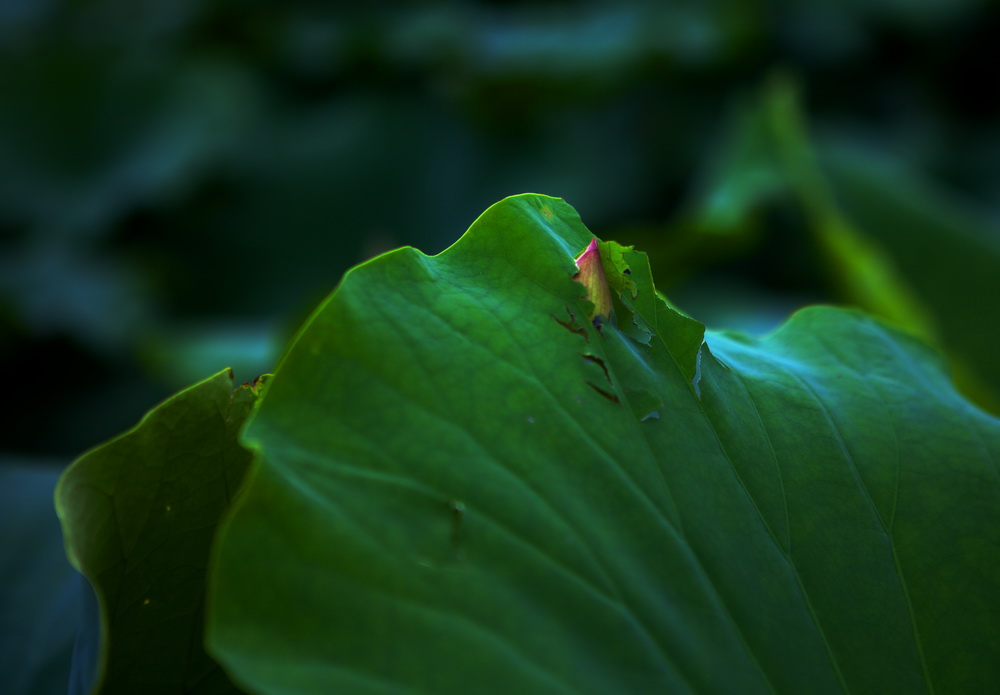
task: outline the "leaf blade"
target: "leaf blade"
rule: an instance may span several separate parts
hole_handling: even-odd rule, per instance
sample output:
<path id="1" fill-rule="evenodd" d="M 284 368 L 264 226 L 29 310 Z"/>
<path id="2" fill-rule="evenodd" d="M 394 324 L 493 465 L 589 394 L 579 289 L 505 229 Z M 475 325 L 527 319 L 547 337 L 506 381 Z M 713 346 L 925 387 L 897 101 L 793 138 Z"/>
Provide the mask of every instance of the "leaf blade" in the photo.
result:
<path id="1" fill-rule="evenodd" d="M 759 340 L 711 333 L 700 353 L 701 329 L 657 300 L 654 339 L 648 345 L 608 323 L 597 329 L 584 319 L 592 309 L 572 279 L 574 254 L 592 238 L 572 209 L 555 199 L 526 195 L 494 205 L 451 250 L 430 259 L 412 250 L 393 252 L 352 271 L 291 347 L 245 437 L 262 455 L 253 482 L 221 534 L 208 639 L 212 650 L 240 680 L 264 692 L 491 692 L 803 692 L 884 692 L 887 682 L 906 683 L 916 691 L 1000 681 L 998 673 L 946 667 L 960 647 L 980 656 L 996 642 L 997 628 L 965 613 L 997 606 L 984 588 L 949 599 L 958 619 L 931 606 L 944 584 L 924 576 L 925 565 L 944 561 L 948 573 L 970 574 L 973 558 L 908 545 L 930 529 L 914 510 L 938 505 L 958 520 L 938 537 L 969 533 L 970 516 L 939 499 L 923 500 L 954 473 L 962 493 L 979 500 L 975 524 L 996 520 L 997 487 L 983 474 L 1000 441 L 999 423 L 955 395 L 931 353 L 860 314 L 822 308 L 803 311 L 773 336 Z M 886 449 L 906 439 L 898 460 L 912 456 L 930 482 L 911 477 L 898 491 L 882 463 Z M 984 439 L 984 451 L 963 450 L 957 464 L 935 468 L 936 455 L 954 439 L 971 441 L 970 422 Z M 980 531 L 978 563 L 990 577 L 1000 567 L 995 530 Z M 899 417 L 864 420 L 877 400 L 872 384 L 890 394 Z M 645 419 L 631 400 L 639 390 L 664 405 L 661 417 Z M 947 639 L 925 633 L 936 620 L 950 621 Z M 639 295 L 656 296 L 650 281 L 632 276 Z M 920 446 L 927 431 L 937 437 L 938 451 Z M 904 597 L 899 566 L 911 581 Z M 935 653 L 920 656 L 925 639 Z"/>

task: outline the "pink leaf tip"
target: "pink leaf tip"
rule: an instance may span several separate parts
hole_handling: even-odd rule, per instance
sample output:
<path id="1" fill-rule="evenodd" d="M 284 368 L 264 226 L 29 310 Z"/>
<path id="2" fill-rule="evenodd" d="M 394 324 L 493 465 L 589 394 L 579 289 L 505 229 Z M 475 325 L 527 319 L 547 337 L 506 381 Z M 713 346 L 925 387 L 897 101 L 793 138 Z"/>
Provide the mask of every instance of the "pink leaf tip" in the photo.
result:
<path id="1" fill-rule="evenodd" d="M 612 301 L 602 262 L 597 238 L 593 238 L 589 245 L 575 260 L 578 270 L 573 279 L 586 287 L 587 297 L 594 305 L 594 309 L 589 319 L 594 320 L 599 316 L 610 317 L 612 309 Z"/>

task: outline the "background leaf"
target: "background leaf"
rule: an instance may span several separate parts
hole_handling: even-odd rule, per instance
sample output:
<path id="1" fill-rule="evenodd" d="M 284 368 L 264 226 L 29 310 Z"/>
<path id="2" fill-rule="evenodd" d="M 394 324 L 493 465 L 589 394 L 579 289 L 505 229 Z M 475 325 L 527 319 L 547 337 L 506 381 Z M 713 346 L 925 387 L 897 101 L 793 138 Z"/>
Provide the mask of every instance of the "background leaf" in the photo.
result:
<path id="1" fill-rule="evenodd" d="M 50 501 L 62 466 L 0 460 L 0 579 L 4 588 L 0 595 L 0 679 L 6 695 L 47 695 L 51 693 L 65 693 L 70 677 L 70 659 L 76 634 L 81 625 L 83 599 L 80 577 L 66 561 L 61 545 L 59 523 Z"/>
<path id="2" fill-rule="evenodd" d="M 849 300 L 810 259 L 807 226 L 795 201 L 779 198 L 735 221 L 742 229 L 757 223 L 760 235 L 712 235 L 700 246 L 685 232 L 685 204 L 698 173 L 711 171 L 735 98 L 758 91 L 777 68 L 794 75 L 801 86 L 801 118 L 815 137 L 847 136 L 867 154 L 885 153 L 905 172 L 976 212 L 982 228 L 996 240 L 1000 187 L 1000 92 L 991 89 L 1000 4 L 986 0 L 827 2 L 728 0 L 710 3 L 608 0 L 563 7 L 544 0 L 349 5 L 291 1 L 280 6 L 211 0 L 58 2 L 49 0 L 7 0 L 0 5 L 0 356 L 13 372 L 34 375 L 6 386 L 17 407 L 0 444 L 8 456 L 69 459 L 131 426 L 154 402 L 229 364 L 241 381 L 271 370 L 289 336 L 348 267 L 389 249 L 408 244 L 436 254 L 486 206 L 513 192 L 540 189 L 576 204 L 598 234 L 652 253 L 658 287 L 710 326 L 768 331 L 802 304 Z M 964 267 L 918 254 L 934 284 L 969 287 Z M 879 229 L 861 228 L 870 240 L 884 229 L 908 229 L 907 219 L 880 213 Z M 963 301 L 994 319 L 990 299 L 963 294 Z M 928 197 L 907 185 L 896 192 L 919 205 Z M 972 373 L 992 355 L 962 353 Z"/>
<path id="3" fill-rule="evenodd" d="M 997 412 L 1000 387 L 997 361 L 988 357 L 1000 336 L 992 327 L 1000 324 L 994 297 L 1000 290 L 1000 244 L 996 229 L 971 206 L 964 206 L 886 155 L 843 136 L 814 137 L 809 133 L 797 87 L 787 75 L 778 74 L 753 98 L 739 101 L 730 123 L 687 209 L 676 222 L 679 238 L 666 248 L 659 271 L 664 278 L 689 273 L 692 260 L 721 245 L 745 255 L 753 246 L 777 272 L 810 279 L 812 296 L 803 297 L 798 304 L 829 298 L 862 309 L 941 348 L 949 356 L 952 372 L 963 391 L 982 406 Z M 700 297 L 693 287 L 680 295 L 689 309 L 709 312 L 712 301 L 719 302 L 711 287 Z M 730 316 L 727 325 L 747 320 Z"/>
<path id="4" fill-rule="evenodd" d="M 840 140 L 827 143 L 822 151 L 836 194 L 850 214 L 890 255 L 933 315 L 940 340 L 954 362 L 959 386 L 995 413 L 1000 412 L 1000 361 L 995 358 L 1000 336 L 1000 306 L 994 299 L 1000 295 L 1000 241 L 996 221 L 889 157 L 865 150 L 857 144 Z"/>
<path id="5" fill-rule="evenodd" d="M 556 199 L 525 194 L 491 206 L 455 246 L 434 258 L 403 248 L 355 268 L 306 326 L 286 356 L 244 437 L 260 454 L 250 483 L 221 532 L 211 591 L 208 647 L 239 683 L 258 693 L 620 693 L 624 692 L 787 693 L 982 692 L 1000 687 L 997 583 L 1000 579 L 999 423 L 955 394 L 936 355 L 912 339 L 860 314 L 827 308 L 806 309 L 764 340 L 710 332 L 701 351 L 702 327 L 657 300 L 647 274 L 634 273 L 621 298 L 653 332 L 648 346 L 612 323 L 591 326 L 572 260 L 592 238 L 571 207 Z"/>
<path id="6" fill-rule="evenodd" d="M 257 385 L 244 385 L 232 391 L 232 373 L 226 370 L 181 392 L 154 409 L 134 429 L 84 455 L 66 470 L 56 490 L 56 506 L 63 528 L 67 555 L 94 586 L 101 607 L 102 644 L 95 692 L 104 693 L 228 693 L 239 692 L 202 649 L 205 579 L 209 551 L 219 519 L 239 489 L 251 455 L 237 443 L 236 435 L 257 400 Z"/>

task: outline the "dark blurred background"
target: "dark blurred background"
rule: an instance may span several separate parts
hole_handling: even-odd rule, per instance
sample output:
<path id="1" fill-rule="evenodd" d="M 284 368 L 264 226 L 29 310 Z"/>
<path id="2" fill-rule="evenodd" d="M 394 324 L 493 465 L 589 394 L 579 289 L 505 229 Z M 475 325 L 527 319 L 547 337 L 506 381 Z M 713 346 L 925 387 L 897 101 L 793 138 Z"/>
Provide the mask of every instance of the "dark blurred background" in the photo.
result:
<path id="1" fill-rule="evenodd" d="M 230 365 L 241 382 L 271 369 L 290 335 L 351 265 L 406 243 L 433 255 L 451 244 L 486 207 L 507 195 L 530 191 L 564 197 L 597 235 L 649 251 L 657 284 L 681 308 L 712 327 L 765 332 L 805 303 L 826 302 L 862 307 L 939 348 L 963 391 L 983 407 L 1000 413 L 1000 207 L 999 5 L 981 0 L 719 0 L 715 2 L 384 2 L 347 3 L 178 0 L 0 0 L 0 355 L 5 371 L 0 447 L 0 688 L 12 694 L 85 692 L 97 646 L 96 606 L 64 558 L 50 496 L 60 470 L 82 451 L 126 429 L 168 394 Z M 69 659 L 77 629 L 80 658 Z"/>
<path id="2" fill-rule="evenodd" d="M 231 364 L 242 381 L 271 368 L 289 335 L 351 265 L 401 244 L 435 254 L 454 241 L 487 206 L 507 195 L 529 191 L 565 197 L 598 236 L 636 244 L 652 256 L 658 285 L 682 308 L 713 327 L 765 331 L 803 303 L 833 302 L 863 306 L 943 347 L 968 393 L 989 408 L 1000 376 L 993 352 L 998 341 L 1000 144 L 996 37 L 1000 32 L 998 4 L 972 0 L 832 1 L 359 3 L 118 0 L 0 0 L 0 354 L 6 370 L 3 456 L 65 461 L 127 427 L 169 393 Z"/>

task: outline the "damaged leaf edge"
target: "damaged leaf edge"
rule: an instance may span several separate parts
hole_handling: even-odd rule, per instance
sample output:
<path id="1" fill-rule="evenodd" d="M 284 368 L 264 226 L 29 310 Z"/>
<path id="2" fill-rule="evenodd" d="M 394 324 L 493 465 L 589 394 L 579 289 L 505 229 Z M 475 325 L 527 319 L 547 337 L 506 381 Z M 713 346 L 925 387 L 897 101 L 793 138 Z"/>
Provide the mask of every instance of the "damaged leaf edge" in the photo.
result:
<path id="1" fill-rule="evenodd" d="M 635 331 L 624 330 L 619 326 L 622 333 L 635 342 L 648 348 L 654 335 L 666 346 L 657 326 L 651 325 L 636 309 L 632 301 L 641 290 L 631 278 L 631 269 L 626 259 L 626 254 L 635 253 L 645 256 L 645 252 L 635 251 L 634 246 L 624 246 L 614 241 L 603 242 L 594 236 L 588 245 L 574 260 L 579 271 L 572 278 L 586 288 L 586 298 L 594 307 L 589 318 L 600 331 L 602 324 L 615 316 L 614 305 L 615 298 L 631 315 L 625 318 L 631 321 Z M 667 310 L 701 325 L 701 339 L 696 353 L 693 373 L 688 382 L 696 397 L 700 399 L 701 362 L 705 345 L 705 328 L 703 324 L 672 307 L 662 294 L 652 285 L 655 302 L 660 302 Z M 674 354 L 668 349 L 668 353 L 680 369 L 685 373 Z M 612 271 L 610 277 L 605 269 L 605 262 L 611 263 Z M 644 334 L 644 339 L 637 334 Z"/>

